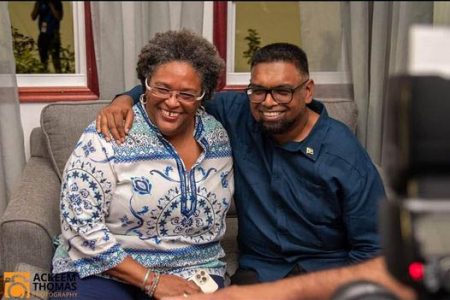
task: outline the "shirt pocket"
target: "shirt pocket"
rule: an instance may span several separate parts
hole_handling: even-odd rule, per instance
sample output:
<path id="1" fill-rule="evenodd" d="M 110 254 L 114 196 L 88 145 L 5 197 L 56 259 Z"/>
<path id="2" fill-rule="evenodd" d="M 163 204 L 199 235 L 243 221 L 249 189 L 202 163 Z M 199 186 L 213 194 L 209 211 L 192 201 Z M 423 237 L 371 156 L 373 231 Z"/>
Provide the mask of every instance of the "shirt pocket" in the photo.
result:
<path id="1" fill-rule="evenodd" d="M 345 239 L 346 231 L 342 219 L 342 214 L 338 199 L 338 195 L 330 192 L 325 186 L 308 181 L 305 181 L 305 192 L 306 196 L 304 200 L 303 207 L 306 213 L 306 216 L 314 226 L 313 227 L 316 232 L 316 236 L 321 240 L 322 244 L 325 249 L 335 249 L 341 247 L 345 244 L 346 238 Z"/>
<path id="2" fill-rule="evenodd" d="M 299 196 L 297 200 L 297 210 L 303 212 L 312 223 L 316 225 L 333 225 L 340 221 L 340 214 L 341 214 L 336 195 L 331 194 L 325 186 L 305 179 L 298 179 L 298 187 L 295 193 Z"/>

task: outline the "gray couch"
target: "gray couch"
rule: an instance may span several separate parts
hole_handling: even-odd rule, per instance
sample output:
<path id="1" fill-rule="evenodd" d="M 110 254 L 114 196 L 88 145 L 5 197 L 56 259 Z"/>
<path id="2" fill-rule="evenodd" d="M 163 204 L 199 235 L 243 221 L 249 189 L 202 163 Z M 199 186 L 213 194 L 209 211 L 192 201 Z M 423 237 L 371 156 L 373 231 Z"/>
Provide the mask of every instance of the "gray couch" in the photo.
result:
<path id="1" fill-rule="evenodd" d="M 53 251 L 52 238 L 60 233 L 59 208 L 60 179 L 65 163 L 73 149 L 83 130 L 95 117 L 97 112 L 108 102 L 102 101 L 91 101 L 93 102 L 51 103 L 43 109 L 41 115 L 41 127 L 33 130 L 30 138 L 31 156 L 26 165 L 20 183 L 12 194 L 9 204 L 0 222 L 0 253 L 4 271 L 12 271 L 25 264 L 37 267 L 44 270 L 50 270 Z M 236 244 L 237 222 L 234 205 L 227 214 L 227 231 L 223 243 L 226 253 L 226 261 L 228 265 L 228 274 L 233 274 L 237 266 L 236 259 L 238 254 Z M 347 100 L 335 100 L 322 100 L 325 104 L 330 115 L 342 121 L 355 130 L 357 112 L 354 102 Z"/>

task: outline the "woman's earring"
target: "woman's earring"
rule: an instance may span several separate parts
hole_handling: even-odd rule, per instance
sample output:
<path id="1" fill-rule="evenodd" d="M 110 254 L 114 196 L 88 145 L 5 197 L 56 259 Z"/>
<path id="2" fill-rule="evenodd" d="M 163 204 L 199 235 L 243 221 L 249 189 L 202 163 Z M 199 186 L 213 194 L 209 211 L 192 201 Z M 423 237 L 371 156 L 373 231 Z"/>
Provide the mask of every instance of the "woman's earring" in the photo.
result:
<path id="1" fill-rule="evenodd" d="M 139 99 L 142 105 L 145 106 L 147 102 L 147 98 L 145 97 L 145 93 L 140 95 L 140 99 Z"/>

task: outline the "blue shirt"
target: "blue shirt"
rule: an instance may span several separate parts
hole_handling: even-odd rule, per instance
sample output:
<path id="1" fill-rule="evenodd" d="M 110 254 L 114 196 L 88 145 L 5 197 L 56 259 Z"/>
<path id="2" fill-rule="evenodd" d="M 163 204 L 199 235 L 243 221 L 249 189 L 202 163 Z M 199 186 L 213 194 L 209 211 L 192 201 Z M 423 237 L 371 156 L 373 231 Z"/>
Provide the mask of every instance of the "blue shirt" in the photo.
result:
<path id="1" fill-rule="evenodd" d="M 263 132 L 261 126 L 252 118 L 247 94 L 240 92 L 222 92 L 215 95 L 214 100 L 206 103 L 207 111 L 213 115 L 223 124 L 229 135 L 233 152 L 235 179 L 235 197 L 239 226 L 238 240 L 240 252 L 239 267 L 256 270 L 260 281 L 271 281 L 285 277 L 296 264 L 306 271 L 312 271 L 345 265 L 371 258 L 379 254 L 380 248 L 377 221 L 378 202 L 385 194 L 381 178 L 367 153 L 346 125 L 329 117 L 323 104 L 315 100 L 307 106 L 321 115 L 308 137 L 300 142 L 291 142 L 280 145 Z M 141 92 L 141 88 L 136 88 L 128 93 L 136 99 Z"/>

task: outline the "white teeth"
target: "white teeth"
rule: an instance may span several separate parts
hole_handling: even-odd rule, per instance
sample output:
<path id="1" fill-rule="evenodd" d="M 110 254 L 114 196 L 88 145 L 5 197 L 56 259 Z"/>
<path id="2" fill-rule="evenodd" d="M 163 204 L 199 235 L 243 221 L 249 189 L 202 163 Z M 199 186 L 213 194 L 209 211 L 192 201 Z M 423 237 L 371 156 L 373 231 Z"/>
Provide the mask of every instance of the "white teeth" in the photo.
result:
<path id="1" fill-rule="evenodd" d="M 280 112 L 263 112 L 264 116 L 269 117 L 276 117 L 280 115 L 282 113 Z"/>
<path id="2" fill-rule="evenodd" d="M 180 113 L 174 112 L 163 110 L 162 109 L 162 113 L 167 116 L 170 117 L 175 117 L 179 115 L 180 115 Z"/>

